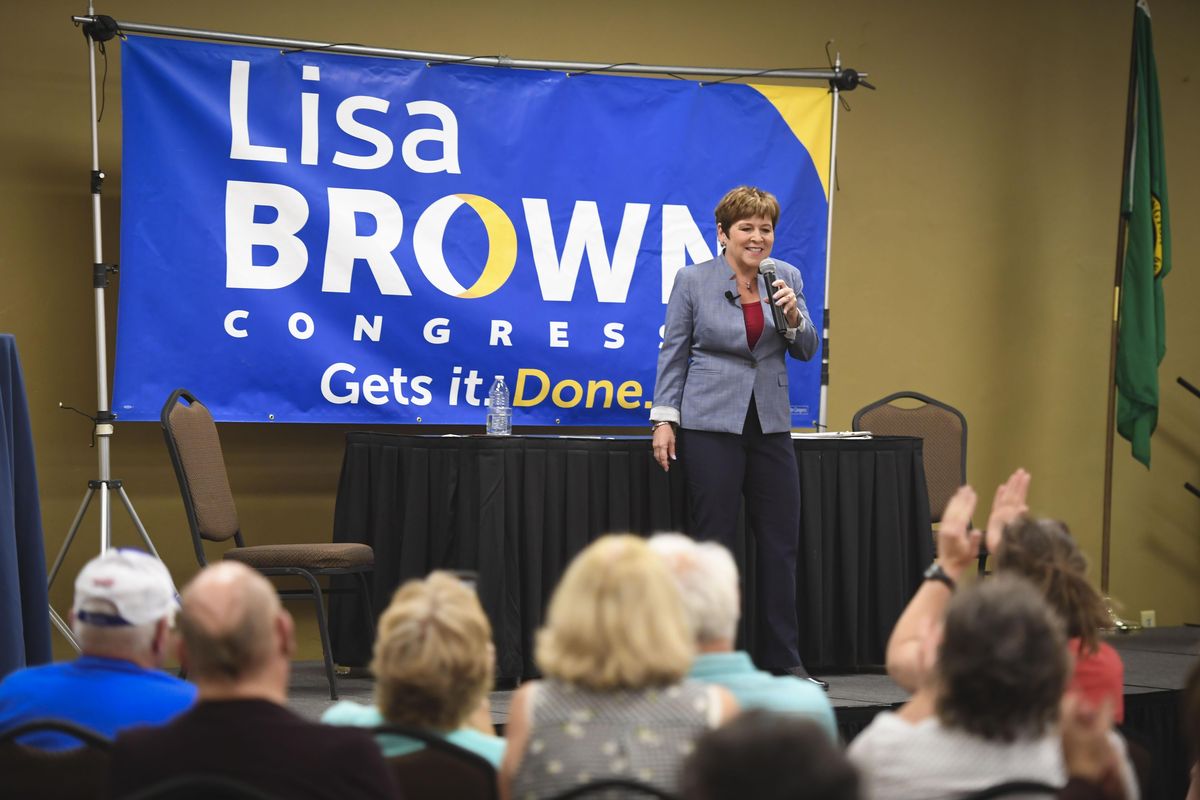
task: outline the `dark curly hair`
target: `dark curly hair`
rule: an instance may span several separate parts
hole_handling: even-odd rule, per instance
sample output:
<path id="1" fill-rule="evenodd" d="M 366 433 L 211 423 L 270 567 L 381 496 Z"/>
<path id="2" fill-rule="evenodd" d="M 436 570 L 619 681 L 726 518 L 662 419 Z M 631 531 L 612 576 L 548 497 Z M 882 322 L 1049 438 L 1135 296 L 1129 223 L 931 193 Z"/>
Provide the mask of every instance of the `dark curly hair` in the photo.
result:
<path id="1" fill-rule="evenodd" d="M 757 800 L 791 800 L 796 797 L 811 800 L 857 800 L 859 796 L 859 775 L 844 754 L 814 722 L 795 715 L 779 714 L 757 709 L 740 713 L 731 722 L 702 735 L 681 768 L 681 798 L 688 800 L 741 800 L 748 797 Z"/>
<path id="2" fill-rule="evenodd" d="M 998 575 L 959 590 L 948 605 L 938 660 L 938 693 L 936 703 L 938 717 L 946 727 L 960 729 L 988 740 L 1010 742 L 1020 738 L 1041 735 L 1057 718 L 1070 667 L 1062 623 L 1029 581 L 1015 575 Z"/>
<path id="3" fill-rule="evenodd" d="M 1108 625 L 1108 612 L 1103 598 L 1087 579 L 1087 559 L 1078 548 L 1066 525 L 1060 521 L 1021 516 L 1006 526 L 995 560 L 995 571 L 1019 574 L 1033 583 L 1064 622 L 1068 636 L 1081 638 L 1081 652 L 1095 652 L 1099 644 L 1098 630 Z"/>

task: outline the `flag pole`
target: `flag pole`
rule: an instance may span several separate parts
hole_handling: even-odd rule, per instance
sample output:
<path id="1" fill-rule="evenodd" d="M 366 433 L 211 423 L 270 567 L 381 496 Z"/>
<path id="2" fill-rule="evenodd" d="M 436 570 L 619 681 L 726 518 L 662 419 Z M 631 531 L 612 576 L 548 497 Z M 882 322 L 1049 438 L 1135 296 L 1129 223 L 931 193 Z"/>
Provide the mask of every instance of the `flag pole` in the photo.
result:
<path id="1" fill-rule="evenodd" d="M 1139 627 L 1123 619 L 1115 612 L 1109 591 L 1111 535 L 1112 482 L 1116 404 L 1116 371 L 1120 317 L 1120 295 L 1123 279 L 1129 217 L 1124 199 L 1132 189 L 1130 173 L 1134 141 L 1134 120 L 1137 84 L 1137 49 L 1136 24 L 1137 6 L 1135 1 L 1132 21 L 1130 66 L 1123 156 L 1121 202 L 1119 207 L 1115 273 L 1113 286 L 1107 404 L 1101 551 L 1101 586 L 1112 628 L 1124 631 L 1134 630 Z"/>

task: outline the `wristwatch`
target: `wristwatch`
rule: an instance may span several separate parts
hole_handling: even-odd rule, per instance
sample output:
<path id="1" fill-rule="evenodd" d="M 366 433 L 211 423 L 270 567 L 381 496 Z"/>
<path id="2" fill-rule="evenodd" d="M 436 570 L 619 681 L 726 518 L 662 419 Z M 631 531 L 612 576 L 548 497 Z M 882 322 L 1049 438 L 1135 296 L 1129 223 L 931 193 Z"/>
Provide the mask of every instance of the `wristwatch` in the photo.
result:
<path id="1" fill-rule="evenodd" d="M 953 592 L 956 587 L 956 583 L 954 579 L 949 576 L 938 562 L 934 561 L 925 571 L 923 576 L 926 581 L 931 580 L 938 581 L 946 585 Z"/>

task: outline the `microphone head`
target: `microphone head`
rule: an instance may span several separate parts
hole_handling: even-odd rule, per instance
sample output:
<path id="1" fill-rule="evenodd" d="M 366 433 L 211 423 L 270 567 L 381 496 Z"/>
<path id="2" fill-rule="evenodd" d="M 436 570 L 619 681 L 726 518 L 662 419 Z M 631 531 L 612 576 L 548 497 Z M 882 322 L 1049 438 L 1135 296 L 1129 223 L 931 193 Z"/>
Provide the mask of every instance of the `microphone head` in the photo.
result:
<path id="1" fill-rule="evenodd" d="M 776 271 L 776 263 L 773 258 L 767 257 L 761 261 L 758 271 L 760 274 L 773 273 Z"/>

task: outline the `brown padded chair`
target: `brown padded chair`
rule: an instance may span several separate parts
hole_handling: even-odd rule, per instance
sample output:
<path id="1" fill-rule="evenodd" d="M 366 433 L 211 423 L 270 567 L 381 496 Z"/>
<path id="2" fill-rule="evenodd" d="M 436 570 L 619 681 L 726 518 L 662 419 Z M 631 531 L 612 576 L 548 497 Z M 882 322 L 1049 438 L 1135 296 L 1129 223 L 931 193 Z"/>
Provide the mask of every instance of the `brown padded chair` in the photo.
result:
<path id="1" fill-rule="evenodd" d="M 932 523 L 940 522 L 948 501 L 959 487 L 966 482 L 967 423 L 964 416 L 956 409 L 930 397 L 913 391 L 902 391 L 887 396 L 860 409 L 853 417 L 852 428 L 856 431 L 868 431 L 881 435 L 896 435 L 923 438 L 923 456 Z M 895 401 L 905 399 L 920 401 L 921 405 L 910 408 L 895 405 Z"/>
<path id="2" fill-rule="evenodd" d="M 339 699 L 323 595 L 318 576 L 352 575 L 355 579 L 369 629 L 374 630 L 374 619 L 370 603 L 370 586 L 366 577 L 375 567 L 372 547 L 359 543 L 320 543 L 247 546 L 243 539 L 215 422 L 207 408 L 185 389 L 178 389 L 169 397 L 162 410 L 160 419 L 166 443 L 179 484 L 198 562 L 203 568 L 207 563 L 203 541 L 226 542 L 232 539 L 235 546 L 222 553 L 225 560 L 238 561 L 268 576 L 293 576 L 305 580 L 308 590 L 278 590 L 281 598 L 310 597 L 314 600 L 331 700 Z"/>
<path id="3" fill-rule="evenodd" d="M 882 435 L 914 436 L 923 439 L 923 459 L 932 523 L 939 523 L 950 499 L 959 487 L 966 483 L 967 423 L 963 414 L 956 409 L 929 396 L 913 391 L 902 391 L 891 394 L 860 409 L 853 417 L 852 429 Z M 981 550 L 978 569 L 983 573 L 987 552 Z M 912 407 L 897 405 L 901 400 L 915 400 L 920 404 Z"/>
<path id="4" fill-rule="evenodd" d="M 0 797 L 35 797 L 41 800 L 80 800 L 104 797 L 108 779 L 111 744 L 110 740 L 98 733 L 70 722 L 54 719 L 41 719 L 23 723 L 0 734 Z M 80 747 L 63 750 L 44 750 L 21 744 L 17 740 L 26 734 L 45 731 L 64 733 L 79 741 Z"/>
<path id="5" fill-rule="evenodd" d="M 388 757 L 387 761 L 397 785 L 406 800 L 440 800 L 445 797 L 460 800 L 496 800 L 498 796 L 497 773 L 491 762 L 476 753 L 453 744 L 438 734 L 408 726 L 387 724 L 371 729 L 373 735 L 396 735 L 418 740 L 426 745 L 421 749 L 404 755 Z"/>

